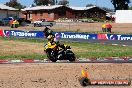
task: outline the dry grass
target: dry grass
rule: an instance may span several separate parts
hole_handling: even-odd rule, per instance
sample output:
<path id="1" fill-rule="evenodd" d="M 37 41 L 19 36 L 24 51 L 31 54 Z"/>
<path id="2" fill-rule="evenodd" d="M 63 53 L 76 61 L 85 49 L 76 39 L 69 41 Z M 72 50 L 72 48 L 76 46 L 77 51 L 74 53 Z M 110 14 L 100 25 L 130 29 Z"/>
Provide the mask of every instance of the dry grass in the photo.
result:
<path id="1" fill-rule="evenodd" d="M 41 43 L 32 43 L 26 42 L 14 41 L 12 40 L 8 41 L 0 40 L 0 47 L 1 45 L 0 50 L 0 56 L 5 55 L 19 54 L 17 55 L 22 54 L 22 55 L 26 54 L 30 54 L 33 53 L 31 54 L 36 53 L 43 54 L 43 44 Z"/>
<path id="2" fill-rule="evenodd" d="M 43 44 L 47 42 L 46 41 L 35 39 L 26 39 L 10 38 L 2 38 L 1 36 L 0 41 L 0 58 L 3 59 L 12 59 L 16 58 L 17 59 L 22 59 L 20 58 L 24 59 L 28 58 L 33 59 L 41 59 L 46 58 L 46 54 L 44 54 L 43 49 Z M 98 44 L 85 43 L 75 42 L 59 41 L 67 45 L 70 45 L 72 49 L 72 51 L 76 54 L 77 58 L 83 57 L 87 58 L 96 57 L 118 57 L 127 56 L 132 57 L 132 47 L 130 46 L 125 47 L 121 46 L 104 45 Z"/>
<path id="3" fill-rule="evenodd" d="M 0 56 L 9 55 L 14 55 L 15 54 L 19 55 L 22 54 L 20 55 L 31 54 L 35 54 L 33 53 L 39 54 L 43 54 L 44 53 L 43 50 L 43 43 L 39 43 L 27 42 L 16 41 L 10 40 L 8 41 L 0 40 Z M 86 50 L 80 47 L 80 48 L 76 46 L 72 46 L 73 49 L 72 50 L 76 52 L 80 51 L 83 52 L 89 51 L 87 50 Z"/>
<path id="4" fill-rule="evenodd" d="M 7 38 L 1 37 L 0 40 L 0 58 L 2 59 L 15 58 L 19 59 L 20 58 L 30 58 L 32 59 L 37 58 L 39 59 L 46 58 L 46 54 L 44 54 L 43 49 L 43 44 L 47 42 L 42 40 L 44 39 L 28 39 L 12 38 Z M 91 58 L 92 57 L 115 57 L 124 56 L 128 56 L 132 57 L 132 47 L 130 46 L 125 47 L 121 46 L 104 45 L 96 44 L 85 43 L 81 42 L 82 43 L 78 42 L 61 41 L 60 42 L 64 43 L 62 44 L 70 45 L 72 49 L 72 50 L 76 55 L 78 58 L 81 57 Z"/>
<path id="5" fill-rule="evenodd" d="M 72 31 L 87 32 L 96 32 L 94 33 L 98 32 L 102 32 L 102 30 L 101 25 L 104 23 L 58 23 L 54 26 L 50 28 L 55 31 Z M 116 23 L 111 23 L 112 27 L 113 25 L 112 32 L 115 33 L 127 33 L 131 34 L 132 32 L 132 24 L 128 23 L 130 24 Z M 7 26 L 0 26 L 0 29 L 18 30 L 18 29 L 23 30 L 42 30 L 45 28 L 43 27 L 33 27 L 30 25 L 31 26 L 27 26 L 16 28 L 11 28 Z"/>

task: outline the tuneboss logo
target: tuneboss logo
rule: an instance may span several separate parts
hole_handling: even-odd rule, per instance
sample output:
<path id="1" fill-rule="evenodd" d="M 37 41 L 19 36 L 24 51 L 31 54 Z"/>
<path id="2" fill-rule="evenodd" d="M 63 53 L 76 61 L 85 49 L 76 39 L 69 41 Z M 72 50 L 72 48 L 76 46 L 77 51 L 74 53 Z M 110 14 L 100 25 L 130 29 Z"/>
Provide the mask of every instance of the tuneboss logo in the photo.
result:
<path id="1" fill-rule="evenodd" d="M 55 33 L 55 36 L 58 40 L 61 36 L 61 34 L 59 33 Z"/>
<path id="2" fill-rule="evenodd" d="M 21 31 L 16 31 L 8 30 L 4 30 L 4 34 L 5 36 L 9 36 L 22 37 L 36 37 L 37 33 L 33 33 Z"/>
<path id="3" fill-rule="evenodd" d="M 10 31 L 5 31 L 4 29 L 4 35 L 8 37 L 9 35 L 10 37 L 11 33 Z"/>

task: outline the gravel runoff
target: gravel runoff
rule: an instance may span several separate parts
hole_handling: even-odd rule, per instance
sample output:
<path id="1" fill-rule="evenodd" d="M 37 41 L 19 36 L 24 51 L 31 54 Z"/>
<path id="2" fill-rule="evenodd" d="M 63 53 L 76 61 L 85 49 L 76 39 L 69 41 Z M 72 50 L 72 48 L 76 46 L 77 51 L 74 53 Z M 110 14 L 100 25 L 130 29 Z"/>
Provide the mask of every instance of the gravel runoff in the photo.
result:
<path id="1" fill-rule="evenodd" d="M 79 83 L 78 79 L 81 75 L 81 70 L 84 69 L 89 72 L 90 79 L 132 79 L 132 64 L 130 63 L 90 63 L 34 63 L 30 64 L 26 63 L 24 64 L 0 64 L 0 88 L 83 88 Z M 84 88 L 132 88 L 132 85 L 128 86 L 90 86 Z"/>

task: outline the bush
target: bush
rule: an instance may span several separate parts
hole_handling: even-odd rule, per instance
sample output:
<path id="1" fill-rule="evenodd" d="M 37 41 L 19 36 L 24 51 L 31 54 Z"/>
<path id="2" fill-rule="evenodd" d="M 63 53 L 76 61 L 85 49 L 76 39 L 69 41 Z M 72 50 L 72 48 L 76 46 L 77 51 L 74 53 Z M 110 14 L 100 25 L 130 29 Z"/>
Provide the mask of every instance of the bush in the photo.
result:
<path id="1" fill-rule="evenodd" d="M 98 18 L 92 18 L 93 21 L 98 22 L 104 22 L 105 20 Z"/>
<path id="2" fill-rule="evenodd" d="M 105 20 L 98 18 L 82 18 L 84 19 L 79 19 L 79 21 L 84 22 L 90 22 L 88 23 L 95 22 L 104 22 Z"/>

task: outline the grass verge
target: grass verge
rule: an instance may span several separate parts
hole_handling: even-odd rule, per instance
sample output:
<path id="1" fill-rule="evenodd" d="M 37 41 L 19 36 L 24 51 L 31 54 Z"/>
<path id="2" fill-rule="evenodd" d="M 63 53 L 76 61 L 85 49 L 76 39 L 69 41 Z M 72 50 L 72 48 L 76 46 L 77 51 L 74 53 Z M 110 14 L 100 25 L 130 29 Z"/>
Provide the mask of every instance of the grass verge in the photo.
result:
<path id="1" fill-rule="evenodd" d="M 0 37 L 0 55 L 0 59 L 41 59 L 48 58 L 45 56 L 47 55 L 43 53 L 43 44 L 47 42 L 47 40 L 41 39 L 37 39 L 21 38 L 12 38 L 14 37 L 8 38 L 4 37 Z M 71 46 L 72 50 L 76 55 L 77 58 L 83 58 L 106 57 L 132 57 L 132 46 L 124 46 L 126 47 L 119 45 L 115 46 L 111 45 L 106 45 L 96 44 L 84 42 L 71 42 L 63 40 L 59 42 L 61 42 L 63 43 Z"/>

